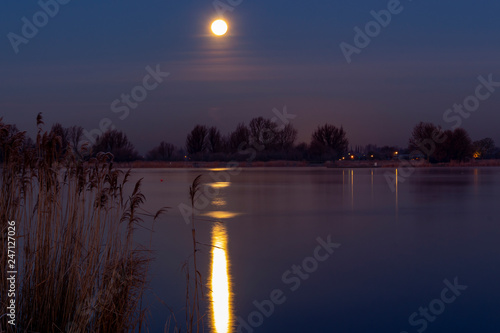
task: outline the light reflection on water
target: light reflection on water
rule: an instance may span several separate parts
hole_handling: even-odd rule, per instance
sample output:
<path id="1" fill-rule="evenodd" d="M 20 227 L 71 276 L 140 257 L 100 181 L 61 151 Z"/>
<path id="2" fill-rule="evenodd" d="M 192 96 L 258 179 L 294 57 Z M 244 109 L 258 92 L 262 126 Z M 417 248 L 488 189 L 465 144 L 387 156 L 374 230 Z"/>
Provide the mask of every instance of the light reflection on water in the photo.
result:
<path id="1" fill-rule="evenodd" d="M 212 230 L 212 248 L 211 267 L 210 282 L 209 284 L 211 292 L 211 322 L 215 333 L 225 333 L 229 332 L 233 322 L 231 289 L 229 265 L 229 260 L 227 252 L 227 235 L 225 225 L 221 223 L 214 223 Z"/>
<path id="2" fill-rule="evenodd" d="M 233 218 L 237 216 L 242 215 L 240 213 L 224 211 L 212 211 L 205 213 L 201 214 L 201 216 L 207 216 L 216 219 L 226 219 Z"/>
<path id="3" fill-rule="evenodd" d="M 211 234 L 211 243 L 212 247 L 209 284 L 210 296 L 211 301 L 210 306 L 212 332 L 217 333 L 227 333 L 232 331 L 233 323 L 233 315 L 230 267 L 227 246 L 228 238 L 225 224 L 219 221 L 233 218 L 242 214 L 239 213 L 222 210 L 205 212 L 201 215 L 210 217 L 217 221 L 213 223 Z M 212 205 L 218 208 L 226 206 L 227 202 L 219 191 L 219 195 L 212 200 Z M 222 189 L 228 188 L 232 182 L 216 182 L 207 184 L 207 185 L 213 188 Z"/>
<path id="4" fill-rule="evenodd" d="M 229 182 L 215 182 L 213 183 L 207 183 L 206 185 L 210 186 L 214 188 L 222 188 L 229 187 L 231 183 Z"/>
<path id="5" fill-rule="evenodd" d="M 224 206 L 228 203 L 223 199 L 221 198 L 217 198 L 213 200 L 212 200 L 211 204 L 214 206 Z"/>
<path id="6" fill-rule="evenodd" d="M 408 316 L 420 306 L 439 296 L 440 281 L 458 276 L 461 282 L 475 286 L 448 309 L 458 313 L 447 318 L 442 316 L 432 324 L 432 330 L 439 332 L 477 331 L 477 322 L 488 328 L 481 331 L 494 332 L 496 328 L 491 306 L 475 310 L 477 302 L 484 304 L 500 297 L 500 290 L 497 285 L 500 269 L 498 265 L 500 229 L 496 208 L 500 194 L 500 168 L 418 168 L 407 178 L 403 169 L 385 168 L 361 169 L 260 169 L 253 167 L 230 179 L 230 186 L 218 189 L 207 185 L 211 206 L 201 211 L 207 215 L 203 220 L 235 218 L 224 224 L 198 223 L 200 240 L 211 245 L 224 245 L 205 251 L 202 276 L 207 284 L 207 316 L 205 332 L 234 332 L 238 316 L 247 318 L 255 310 L 254 299 L 264 300 L 275 287 L 286 290 L 280 279 L 284 271 L 311 253 L 316 237 L 329 235 L 344 246 L 344 251 L 333 256 L 303 283 L 299 292 L 287 294 L 287 305 L 274 308 L 276 312 L 287 310 L 285 315 L 271 315 L 257 332 L 325 332 L 332 327 L 349 327 L 349 332 L 388 331 L 399 332 L 408 328 Z M 173 303 L 176 310 L 184 306 L 184 291 L 174 286 L 185 285 L 184 276 L 178 271 L 179 264 L 191 251 L 189 229 L 180 213 L 174 210 L 164 218 L 168 223 L 156 223 L 153 245 L 158 254 L 152 272 L 152 290 L 163 299 Z M 135 179 L 145 178 L 144 190 L 151 208 L 167 205 L 174 206 L 185 201 L 187 188 L 201 170 L 136 170 Z M 152 294 L 147 300 L 152 306 L 152 332 L 162 332 L 165 322 L 165 312 L 153 309 L 159 302 Z M 158 182 L 159 178 L 169 179 L 168 184 Z M 359 321 L 361 314 L 369 319 Z M 149 232 L 143 238 L 149 240 Z"/>

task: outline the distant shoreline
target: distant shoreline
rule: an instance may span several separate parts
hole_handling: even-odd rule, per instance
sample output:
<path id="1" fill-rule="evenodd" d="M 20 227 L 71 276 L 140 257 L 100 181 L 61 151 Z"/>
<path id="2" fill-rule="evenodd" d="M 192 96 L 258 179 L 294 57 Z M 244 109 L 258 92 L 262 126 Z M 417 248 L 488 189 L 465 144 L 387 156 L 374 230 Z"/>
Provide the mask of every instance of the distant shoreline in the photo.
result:
<path id="1" fill-rule="evenodd" d="M 255 168 L 269 168 L 292 167 L 301 168 L 308 167 L 331 168 L 387 168 L 408 167 L 409 161 L 389 160 L 351 161 L 340 161 L 334 162 L 314 163 L 303 161 L 291 161 L 279 160 L 279 161 L 227 162 L 220 162 L 216 161 L 208 162 L 176 161 L 169 162 L 167 161 L 144 161 L 124 162 L 116 163 L 116 167 L 123 168 L 141 169 L 144 168 L 170 168 L 177 169 L 200 168 L 224 168 L 234 166 L 238 162 L 238 167 Z M 465 167 L 500 167 L 500 159 L 492 159 L 490 160 L 474 160 L 466 162 L 458 162 L 438 163 L 434 164 L 423 161 L 413 165 L 416 167 L 421 168 Z"/>

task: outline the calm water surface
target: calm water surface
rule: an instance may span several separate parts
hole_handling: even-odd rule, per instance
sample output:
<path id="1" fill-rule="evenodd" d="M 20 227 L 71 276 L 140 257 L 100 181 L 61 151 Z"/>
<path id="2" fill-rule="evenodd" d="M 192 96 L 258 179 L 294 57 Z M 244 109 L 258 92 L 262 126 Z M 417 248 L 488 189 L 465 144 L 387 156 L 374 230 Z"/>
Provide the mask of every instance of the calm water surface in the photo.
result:
<path id="1" fill-rule="evenodd" d="M 500 332 L 500 227 L 499 222 L 500 168 L 459 169 L 420 169 L 392 190 L 386 180 L 386 172 L 396 175 L 394 169 L 246 168 L 239 174 L 224 180 L 223 170 L 195 169 L 139 169 L 134 171 L 134 179 L 143 178 L 143 191 L 147 198 L 147 208 L 153 210 L 162 206 L 171 206 L 171 210 L 154 224 L 154 233 L 138 232 L 143 242 L 150 239 L 155 257 L 150 274 L 150 287 L 145 300 L 150 309 L 150 332 L 162 332 L 172 309 L 178 322 L 184 324 L 185 276 L 181 268 L 192 252 L 191 226 L 185 223 L 178 204 L 188 204 L 188 186 L 198 174 L 205 174 L 206 191 L 214 194 L 197 224 L 199 247 L 198 259 L 205 286 L 207 332 L 419 332 Z M 449 284 L 467 285 L 453 291 Z M 335 244 L 330 247 L 322 245 L 329 242 Z"/>

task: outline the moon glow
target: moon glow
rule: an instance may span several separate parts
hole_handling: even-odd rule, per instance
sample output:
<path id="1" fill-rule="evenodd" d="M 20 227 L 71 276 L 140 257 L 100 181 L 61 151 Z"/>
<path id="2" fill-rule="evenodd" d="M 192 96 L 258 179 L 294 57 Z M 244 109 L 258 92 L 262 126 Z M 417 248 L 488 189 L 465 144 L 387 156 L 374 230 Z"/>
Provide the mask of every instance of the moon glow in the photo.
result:
<path id="1" fill-rule="evenodd" d="M 228 27 L 226 22 L 222 20 L 217 20 L 212 23 L 211 28 L 213 33 L 218 36 L 221 36 L 227 33 Z"/>

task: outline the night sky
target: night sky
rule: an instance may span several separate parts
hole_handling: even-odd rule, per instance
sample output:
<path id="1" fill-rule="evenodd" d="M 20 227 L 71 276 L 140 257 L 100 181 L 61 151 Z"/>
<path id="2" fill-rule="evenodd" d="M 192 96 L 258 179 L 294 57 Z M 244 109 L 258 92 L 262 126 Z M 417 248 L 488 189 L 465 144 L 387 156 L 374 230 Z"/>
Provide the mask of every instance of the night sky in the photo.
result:
<path id="1" fill-rule="evenodd" d="M 227 36 L 215 37 L 209 30 L 211 22 L 219 17 L 211 0 L 155 1 L 119 1 L 73 0 L 59 7 L 59 12 L 38 29 L 38 33 L 19 45 L 16 53 L 9 38 L 10 32 L 22 36 L 23 16 L 33 23 L 33 16 L 42 9 L 37 1 L 5 0 L 0 15 L 1 118 L 34 136 L 37 113 L 42 112 L 47 126 L 57 121 L 66 126 L 81 125 L 88 131 L 99 127 L 100 120 L 108 118 L 116 128 L 125 132 L 142 154 L 163 140 L 181 146 L 187 133 L 198 123 L 218 127 L 224 134 L 257 116 L 272 118 L 274 108 L 281 110 L 286 105 L 289 113 L 296 115 L 293 124 L 299 131 L 299 141 L 309 141 L 311 133 L 318 125 L 328 122 L 345 128 L 352 145 L 378 144 L 406 146 L 412 128 L 418 121 L 429 121 L 450 129 L 452 124 L 442 120 L 445 111 L 476 92 L 479 74 L 500 82 L 500 1 L 457 1 L 403 0 L 390 21 L 348 64 L 339 45 L 344 42 L 354 45 L 355 26 L 362 28 L 375 18 L 369 12 L 387 9 L 389 1 L 349 1 L 231 0 L 237 6 L 223 15 L 230 27 Z M 474 140 L 490 136 L 500 145 L 500 86 L 462 123 Z M 143 83 L 147 66 L 171 73 L 123 118 L 124 113 L 111 111 L 112 102 Z"/>

